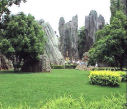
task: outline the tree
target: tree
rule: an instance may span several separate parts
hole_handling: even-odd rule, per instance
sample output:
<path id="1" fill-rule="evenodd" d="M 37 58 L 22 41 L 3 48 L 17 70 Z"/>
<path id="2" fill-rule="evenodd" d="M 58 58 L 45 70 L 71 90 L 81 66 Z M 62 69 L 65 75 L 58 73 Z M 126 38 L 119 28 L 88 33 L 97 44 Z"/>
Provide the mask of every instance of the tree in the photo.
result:
<path id="1" fill-rule="evenodd" d="M 5 15 L 10 14 L 10 13 L 9 6 L 10 8 L 13 4 L 17 5 L 21 5 L 19 4 L 23 1 L 24 2 L 26 2 L 26 0 L 1 0 L 0 3 L 0 22 L 2 20 L 2 16 Z"/>
<path id="2" fill-rule="evenodd" d="M 5 28 L 4 25 L 5 20 L 8 20 L 6 18 L 9 14 L 10 16 L 10 12 L 9 7 L 10 7 L 14 4 L 17 5 L 21 5 L 19 4 L 23 1 L 24 2 L 26 2 L 26 0 L 1 0 L 0 3 L 0 38 L 2 35 L 2 33 Z"/>
<path id="3" fill-rule="evenodd" d="M 95 35 L 96 39 L 95 37 L 96 41 L 96 42 L 102 38 L 108 35 L 111 29 L 111 25 L 108 24 L 104 26 L 103 29 L 97 31 Z"/>
<path id="4" fill-rule="evenodd" d="M 85 27 L 84 26 L 80 28 L 78 32 L 78 45 L 79 57 L 82 58 L 84 52 L 85 52 L 86 38 L 85 31 Z"/>
<path id="5" fill-rule="evenodd" d="M 112 17 L 111 24 L 106 26 L 103 30 L 100 30 L 97 34 L 102 37 L 102 38 L 95 43 L 93 47 L 94 48 L 91 48 L 89 52 L 90 56 L 89 55 L 90 60 L 88 61 L 92 64 L 95 64 L 95 62 L 102 62 L 108 64 L 110 66 L 120 67 L 121 71 L 124 65 L 124 63 L 127 59 L 126 56 L 127 58 L 127 34 L 126 30 L 127 22 L 126 16 L 121 11 L 117 11 L 114 17 Z"/>
<path id="6" fill-rule="evenodd" d="M 123 0 L 110 0 L 111 4 L 110 8 L 111 10 L 111 19 L 113 15 L 114 16 L 115 15 L 117 11 L 123 11 L 123 13 L 126 9 L 126 4 L 124 4 Z"/>
<path id="7" fill-rule="evenodd" d="M 7 18 L 9 20 L 5 20 L 4 24 L 5 26 L 5 30 L 3 31 L 3 35 L 0 41 L 0 52 L 10 59 L 12 60 L 15 70 L 19 70 L 23 67 L 22 66 L 27 64 L 28 66 L 33 64 L 39 60 L 39 57 L 42 53 L 43 55 L 44 45 L 44 32 L 42 31 L 42 27 L 35 21 L 34 17 L 29 14 L 28 16 L 23 13 L 20 13 L 16 15 L 12 15 Z"/>

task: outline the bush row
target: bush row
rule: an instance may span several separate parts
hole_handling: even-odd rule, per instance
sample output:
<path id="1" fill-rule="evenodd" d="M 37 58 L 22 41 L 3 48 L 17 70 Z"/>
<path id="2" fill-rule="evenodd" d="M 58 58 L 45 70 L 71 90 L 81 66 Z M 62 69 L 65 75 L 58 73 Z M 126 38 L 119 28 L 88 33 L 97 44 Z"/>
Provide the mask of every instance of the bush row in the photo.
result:
<path id="1" fill-rule="evenodd" d="M 119 71 L 115 72 L 118 73 L 119 73 L 122 78 L 122 81 L 127 81 L 127 72 Z"/>
<path id="2" fill-rule="evenodd" d="M 96 70 L 94 71 L 99 70 L 107 70 L 116 71 L 120 70 L 120 69 L 113 67 L 96 67 L 91 70 Z M 127 71 L 127 69 L 125 68 L 122 69 L 125 71 Z"/>
<path id="3" fill-rule="evenodd" d="M 77 65 L 73 64 L 68 64 L 66 65 L 51 65 L 51 68 L 54 69 L 75 69 Z"/>
<path id="4" fill-rule="evenodd" d="M 112 97 L 106 97 L 99 101 L 95 101 L 89 102 L 87 100 L 86 101 L 84 97 L 82 97 L 75 99 L 71 97 L 66 96 L 64 97 L 59 98 L 52 100 L 48 101 L 45 105 L 39 104 L 39 106 L 35 108 L 31 107 L 26 104 L 24 105 L 20 105 L 19 107 L 15 108 L 13 107 L 3 108 L 1 104 L 0 107 L 0 109 L 126 109 L 126 104 L 125 106 L 126 102 L 125 95 L 117 95 L 117 97 L 114 95 L 110 96 Z"/>
<path id="5" fill-rule="evenodd" d="M 90 80 L 91 85 L 92 84 L 104 86 L 119 86 L 122 79 L 121 75 L 117 72 L 109 71 L 91 71 L 89 76 Z"/>

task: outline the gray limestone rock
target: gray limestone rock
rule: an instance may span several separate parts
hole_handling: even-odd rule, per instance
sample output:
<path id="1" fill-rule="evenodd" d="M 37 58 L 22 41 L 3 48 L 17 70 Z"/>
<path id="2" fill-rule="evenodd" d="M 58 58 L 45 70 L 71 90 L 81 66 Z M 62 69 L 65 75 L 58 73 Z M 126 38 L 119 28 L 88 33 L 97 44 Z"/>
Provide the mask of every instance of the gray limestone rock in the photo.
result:
<path id="1" fill-rule="evenodd" d="M 46 44 L 45 47 L 45 52 L 48 57 L 51 64 L 60 65 L 64 65 L 64 59 L 59 49 L 58 43 L 59 45 L 58 38 L 55 33 L 53 29 L 52 28 L 49 23 L 44 22 L 44 20 L 40 20 L 43 22 L 39 22 L 42 26 L 43 29 L 45 33 Z"/>
<path id="2" fill-rule="evenodd" d="M 41 67 L 43 72 L 50 72 L 51 70 L 50 61 L 47 55 L 47 54 L 44 53 L 41 57 L 41 61 L 40 59 L 41 63 L 41 66 L 43 67 Z"/>
<path id="3" fill-rule="evenodd" d="M 0 70 L 8 70 L 13 68 L 12 62 L 5 57 L 4 55 L 0 54 Z"/>
<path id="4" fill-rule="evenodd" d="M 22 71 L 25 72 L 50 72 L 51 71 L 50 62 L 48 57 L 47 54 L 44 53 L 44 54 L 40 56 L 40 60 L 32 63 L 31 64 L 27 63 L 24 63 L 23 68 L 22 66 Z"/>
<path id="5" fill-rule="evenodd" d="M 85 19 L 85 29 L 86 39 L 85 52 L 87 52 L 89 50 L 96 40 L 95 35 L 97 31 L 98 30 L 103 28 L 105 24 L 105 21 L 103 16 L 101 15 L 99 15 L 99 18 L 96 11 L 94 10 L 93 10 L 91 11 L 90 12 L 89 16 L 86 16 Z"/>
<path id="6" fill-rule="evenodd" d="M 78 17 L 77 15 L 75 16 L 71 19 L 73 20 L 66 23 L 65 22 L 64 18 L 62 16 L 59 21 L 59 26 L 60 42 L 60 47 L 59 45 L 60 50 L 63 55 L 65 59 L 68 58 L 72 61 L 73 60 L 77 60 L 78 58 L 78 44 L 77 46 L 78 40 Z"/>
<path id="7" fill-rule="evenodd" d="M 58 39 L 55 33 L 49 23 L 47 23 L 43 20 L 40 20 L 39 23 L 42 27 L 43 31 L 44 29 L 45 35 L 45 40 L 46 40 L 45 44 L 45 48 L 44 55 L 43 53 L 40 57 L 40 60 L 32 63 L 31 64 L 27 63 L 24 63 L 23 68 L 22 66 L 22 71 L 25 72 L 50 72 L 51 70 L 50 64 L 51 66 L 51 64 L 60 65 L 64 65 L 64 59 L 58 47 Z"/>
<path id="8" fill-rule="evenodd" d="M 99 15 L 97 25 L 97 30 L 102 29 L 103 28 L 105 24 L 105 20 L 103 16 L 101 15 Z"/>

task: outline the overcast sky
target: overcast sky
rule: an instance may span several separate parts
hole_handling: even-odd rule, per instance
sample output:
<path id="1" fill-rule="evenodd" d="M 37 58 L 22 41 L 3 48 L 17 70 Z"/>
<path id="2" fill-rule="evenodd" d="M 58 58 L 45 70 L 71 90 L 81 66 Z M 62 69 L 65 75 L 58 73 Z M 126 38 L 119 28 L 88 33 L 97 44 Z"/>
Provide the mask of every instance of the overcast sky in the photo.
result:
<path id="1" fill-rule="evenodd" d="M 49 22 L 53 28 L 55 30 L 53 31 L 58 31 L 58 27 L 59 19 L 60 17 L 64 17 L 66 22 L 71 20 L 72 18 L 72 16 L 78 15 L 79 27 L 86 25 L 84 24 L 85 20 L 85 16 L 87 16 L 89 14 L 90 10 L 96 10 L 98 14 L 99 16 L 99 14 L 103 15 L 107 23 L 110 19 L 110 0 L 27 0 L 27 2 L 20 5 L 20 7 L 16 6 L 13 6 L 10 8 L 13 14 L 15 14 L 22 11 L 27 14 L 29 13 L 33 15 L 36 19 L 36 20 L 43 19 L 47 22 Z"/>

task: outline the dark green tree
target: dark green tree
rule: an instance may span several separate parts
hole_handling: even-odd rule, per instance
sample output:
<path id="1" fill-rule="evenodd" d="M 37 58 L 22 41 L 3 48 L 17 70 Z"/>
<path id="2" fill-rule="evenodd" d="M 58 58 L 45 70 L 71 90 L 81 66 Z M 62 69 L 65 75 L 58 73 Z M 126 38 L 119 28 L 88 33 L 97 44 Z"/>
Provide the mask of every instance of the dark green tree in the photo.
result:
<path id="1" fill-rule="evenodd" d="M 80 60 L 82 58 L 83 54 L 85 51 L 86 38 L 85 31 L 85 27 L 84 26 L 80 28 L 78 32 L 78 48 Z"/>
<path id="2" fill-rule="evenodd" d="M 38 61 L 41 54 L 43 54 L 44 46 L 44 32 L 42 31 L 42 27 L 35 21 L 34 17 L 29 14 L 28 16 L 23 13 L 20 13 L 16 15 L 12 15 L 7 18 L 9 20 L 5 20 L 4 25 L 5 25 L 5 29 L 3 32 L 3 36 L 1 37 L 0 44 L 0 52 L 10 59 L 12 60 L 15 70 L 20 70 L 22 66 L 27 64 L 28 66 L 34 64 L 34 62 Z"/>
<path id="3" fill-rule="evenodd" d="M 23 1 L 24 2 L 26 2 L 26 0 L 0 0 L 0 22 L 2 20 L 2 16 L 8 14 L 10 14 L 9 6 L 10 8 L 13 4 L 17 5 L 21 5 L 19 4 Z"/>
<path id="4" fill-rule="evenodd" d="M 4 25 L 5 26 L 4 24 L 7 17 L 10 13 L 9 7 L 10 7 L 15 4 L 16 5 L 20 5 L 21 2 L 26 2 L 26 0 L 0 0 L 0 38 L 2 35 L 4 29 L 5 29 Z"/>
<path id="5" fill-rule="evenodd" d="M 90 57 L 89 55 L 90 60 L 88 61 L 92 64 L 95 64 L 95 62 L 102 62 L 108 64 L 109 66 L 120 67 L 121 71 L 123 67 L 125 62 L 127 59 L 127 30 L 126 32 L 127 21 L 126 17 L 123 12 L 119 11 L 117 11 L 115 15 L 112 19 L 111 24 L 106 26 L 103 30 L 99 30 L 97 34 L 98 36 L 103 37 L 95 43 L 93 47 L 93 48 L 90 49 L 89 53 Z"/>

